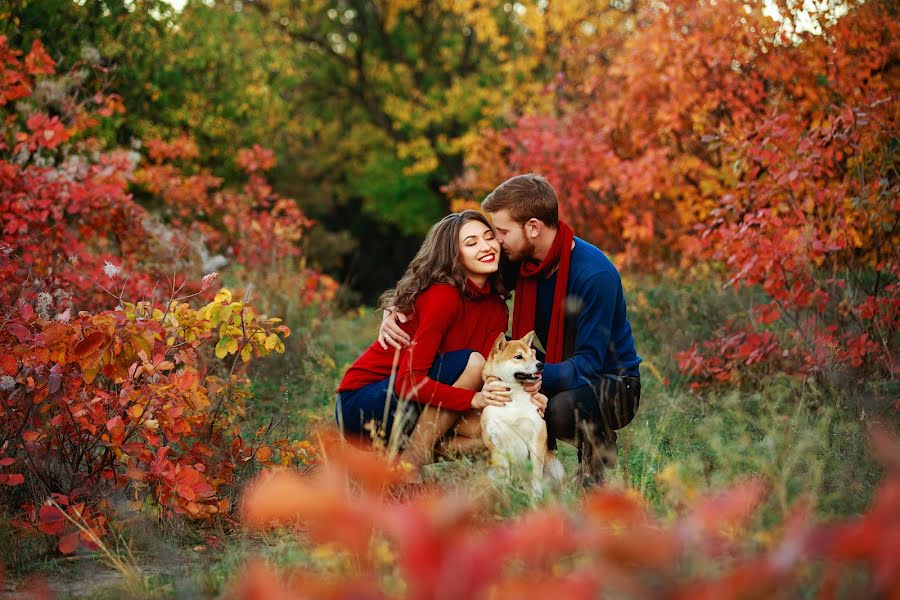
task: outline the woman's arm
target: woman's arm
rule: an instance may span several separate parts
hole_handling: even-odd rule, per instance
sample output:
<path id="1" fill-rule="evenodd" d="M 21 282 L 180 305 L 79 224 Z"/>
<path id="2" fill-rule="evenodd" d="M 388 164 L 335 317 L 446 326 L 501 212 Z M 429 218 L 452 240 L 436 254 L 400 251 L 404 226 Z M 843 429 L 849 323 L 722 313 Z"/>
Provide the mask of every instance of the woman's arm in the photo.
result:
<path id="1" fill-rule="evenodd" d="M 394 389 L 399 396 L 425 404 L 430 404 L 450 410 L 461 411 L 470 409 L 476 392 L 441 383 L 427 377 L 445 335 L 458 319 L 462 303 L 462 298 L 456 289 L 448 285 L 434 285 L 421 295 L 416 303 L 416 313 L 418 325 L 410 343 L 401 353 Z"/>

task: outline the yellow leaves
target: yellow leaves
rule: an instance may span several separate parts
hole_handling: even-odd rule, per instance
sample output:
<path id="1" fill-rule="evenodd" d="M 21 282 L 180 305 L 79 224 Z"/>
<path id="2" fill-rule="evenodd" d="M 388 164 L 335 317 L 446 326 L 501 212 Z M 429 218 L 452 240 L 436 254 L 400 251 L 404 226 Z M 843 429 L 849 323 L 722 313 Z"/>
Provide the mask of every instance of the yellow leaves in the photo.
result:
<path id="1" fill-rule="evenodd" d="M 99 372 L 99 367 L 97 366 L 82 368 L 82 376 L 85 383 L 90 384 L 95 380 Z"/>
<path id="2" fill-rule="evenodd" d="M 230 336 L 226 335 L 226 336 L 221 337 L 215 348 L 215 353 L 216 357 L 221 359 L 230 354 L 237 352 L 239 347 L 237 340 Z"/>
<path id="3" fill-rule="evenodd" d="M 248 363 L 252 356 L 252 352 L 253 346 L 249 344 L 245 344 L 241 351 L 241 358 L 244 363 Z"/>
<path id="4" fill-rule="evenodd" d="M 265 338 L 264 345 L 265 349 L 271 351 L 275 349 L 277 344 L 281 342 L 277 335 L 271 334 Z"/>
<path id="5" fill-rule="evenodd" d="M 399 15 L 403 12 L 415 9 L 419 3 L 418 0 L 390 0 L 384 3 L 385 21 L 385 29 L 389 31 L 393 30 L 396 26 L 399 20 Z"/>
<path id="6" fill-rule="evenodd" d="M 192 408 L 196 410 L 202 410 L 208 408 L 211 403 L 205 390 L 201 388 L 194 391 L 188 396 L 188 400 Z"/>
<path id="7" fill-rule="evenodd" d="M 139 404 L 133 404 L 125 411 L 131 421 L 139 421 L 145 411 L 145 405 Z"/>
<path id="8" fill-rule="evenodd" d="M 402 159 L 411 159 L 413 164 L 403 168 L 404 174 L 408 175 L 423 174 L 429 173 L 438 168 L 438 159 L 429 141 L 425 138 L 417 138 L 408 143 L 402 143 L 398 145 L 398 157 Z"/>

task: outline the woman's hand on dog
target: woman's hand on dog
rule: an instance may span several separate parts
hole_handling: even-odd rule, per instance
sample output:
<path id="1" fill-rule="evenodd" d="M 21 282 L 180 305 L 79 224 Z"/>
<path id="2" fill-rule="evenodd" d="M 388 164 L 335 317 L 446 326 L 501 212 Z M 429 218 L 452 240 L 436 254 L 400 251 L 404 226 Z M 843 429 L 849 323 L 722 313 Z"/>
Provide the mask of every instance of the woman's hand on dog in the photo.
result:
<path id="1" fill-rule="evenodd" d="M 389 345 L 399 350 L 408 345 L 411 340 L 409 334 L 402 329 L 399 324 L 404 323 L 408 320 L 407 316 L 388 307 L 384 312 L 382 321 L 379 329 L 378 342 L 384 350 Z"/>
<path id="2" fill-rule="evenodd" d="M 509 402 L 511 393 L 509 388 L 499 380 L 493 379 L 484 384 L 482 391 L 475 394 L 472 401 L 472 408 L 481 409 L 487 406 L 502 406 Z"/>

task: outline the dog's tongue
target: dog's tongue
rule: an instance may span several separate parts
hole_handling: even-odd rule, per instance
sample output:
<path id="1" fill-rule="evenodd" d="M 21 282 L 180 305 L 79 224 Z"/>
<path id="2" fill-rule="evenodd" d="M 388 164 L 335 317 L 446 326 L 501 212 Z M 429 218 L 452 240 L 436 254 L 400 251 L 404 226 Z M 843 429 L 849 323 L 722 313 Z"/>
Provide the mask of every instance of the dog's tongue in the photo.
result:
<path id="1" fill-rule="evenodd" d="M 513 375 L 518 380 L 535 380 L 537 377 L 537 373 L 530 373 L 518 372 Z"/>

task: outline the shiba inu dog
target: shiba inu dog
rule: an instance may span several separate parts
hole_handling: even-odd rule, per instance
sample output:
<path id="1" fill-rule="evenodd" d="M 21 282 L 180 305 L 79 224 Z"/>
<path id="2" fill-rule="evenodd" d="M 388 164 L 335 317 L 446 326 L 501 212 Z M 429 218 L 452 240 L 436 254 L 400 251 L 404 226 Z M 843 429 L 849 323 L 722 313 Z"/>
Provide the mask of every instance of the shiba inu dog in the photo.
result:
<path id="1" fill-rule="evenodd" d="M 484 381 L 495 376 L 510 389 L 510 401 L 502 406 L 487 406 L 482 410 L 481 423 L 483 439 L 491 454 L 492 467 L 502 475 L 508 475 L 510 463 L 524 463 L 531 459 L 533 491 L 536 497 L 542 496 L 542 483 L 545 470 L 552 483 L 559 483 L 563 474 L 562 465 L 547 448 L 547 425 L 522 384 L 538 380 L 544 365 L 537 360 L 535 350 L 531 347 L 535 333 L 531 331 L 519 340 L 507 341 L 505 334 L 500 334 L 496 340 L 483 370 Z"/>

